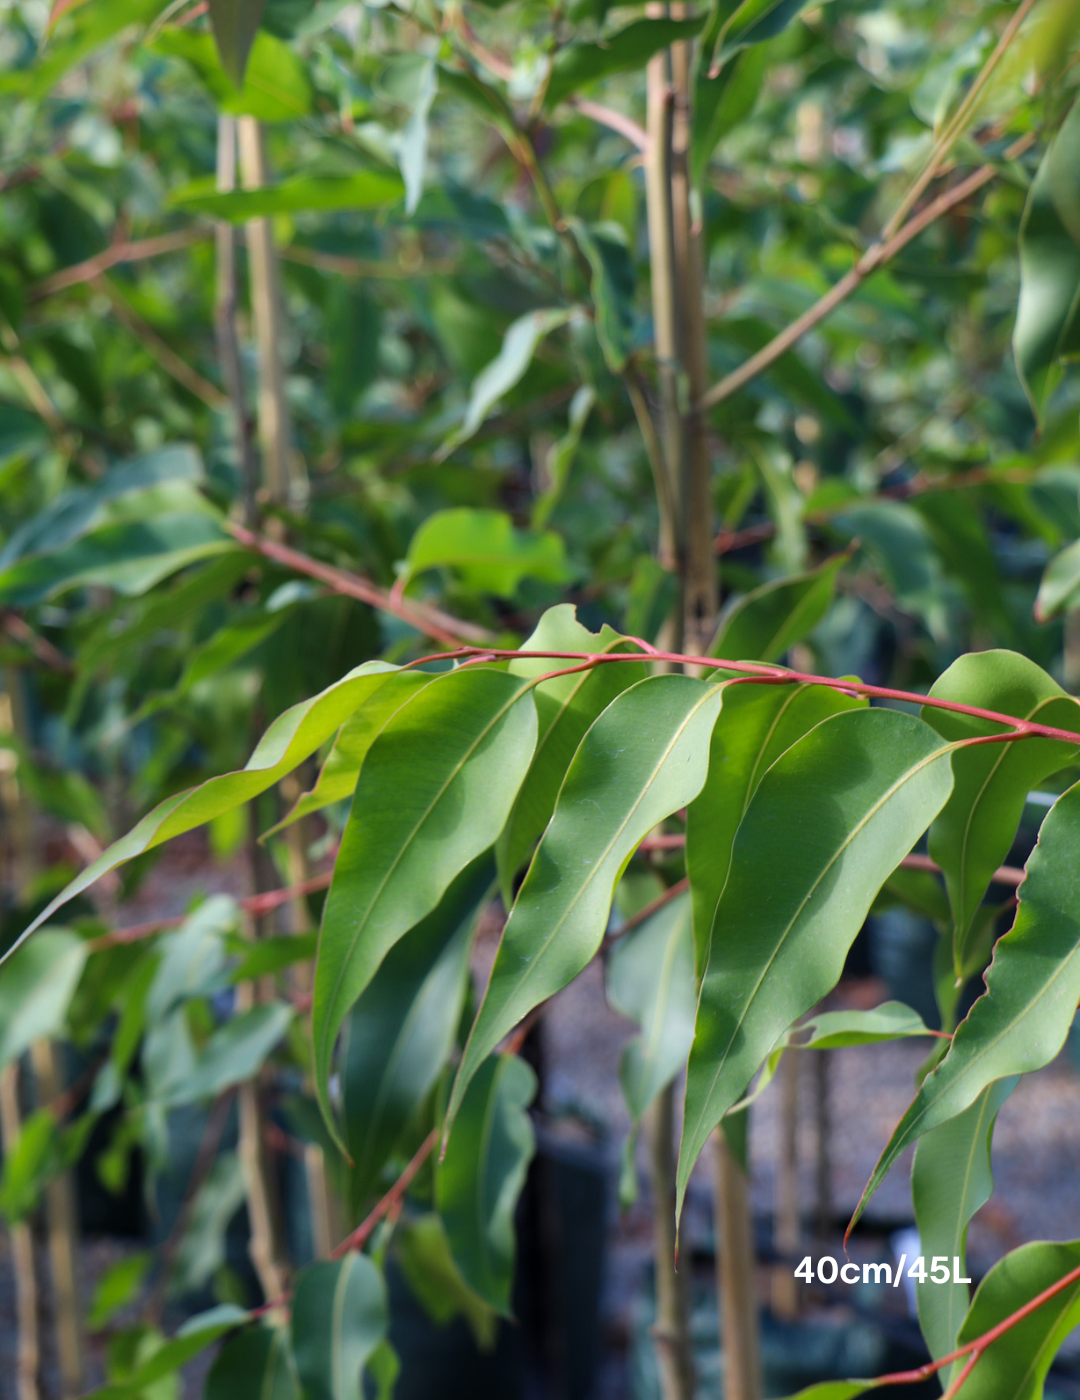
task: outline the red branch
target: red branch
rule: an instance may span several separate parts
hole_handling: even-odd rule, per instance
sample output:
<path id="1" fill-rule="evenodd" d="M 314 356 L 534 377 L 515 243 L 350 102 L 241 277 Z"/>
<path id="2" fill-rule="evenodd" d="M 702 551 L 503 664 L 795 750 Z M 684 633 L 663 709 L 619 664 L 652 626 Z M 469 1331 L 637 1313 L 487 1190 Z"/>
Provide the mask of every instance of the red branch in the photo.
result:
<path id="1" fill-rule="evenodd" d="M 399 1207 L 407 1189 L 433 1150 L 439 1137 L 440 1128 L 436 1126 L 429 1134 L 394 1184 L 357 1228 L 331 1251 L 330 1258 L 337 1259 L 352 1250 L 362 1248 L 380 1221 L 392 1210 Z"/>

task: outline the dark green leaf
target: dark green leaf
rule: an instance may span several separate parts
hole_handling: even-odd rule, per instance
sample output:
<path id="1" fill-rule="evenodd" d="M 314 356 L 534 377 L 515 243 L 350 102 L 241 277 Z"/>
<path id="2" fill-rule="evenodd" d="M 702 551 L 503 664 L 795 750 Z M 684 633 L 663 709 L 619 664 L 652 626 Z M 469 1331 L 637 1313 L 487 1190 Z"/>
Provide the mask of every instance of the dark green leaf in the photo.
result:
<path id="1" fill-rule="evenodd" d="M 809 635 L 826 614 L 834 597 L 838 573 L 851 556 L 842 554 L 833 557 L 812 571 L 767 583 L 739 599 L 722 617 L 717 633 L 708 650 L 708 655 L 721 659 L 770 662 L 779 660 L 789 648 Z"/>
<path id="2" fill-rule="evenodd" d="M 309 115 L 314 105 L 314 94 L 309 77 L 299 58 L 287 44 L 264 30 L 255 31 L 244 69 L 242 86 L 238 87 L 219 59 L 219 46 L 210 35 L 175 26 L 162 30 L 155 39 L 153 47 L 160 52 L 183 60 L 191 66 L 221 110 L 236 115 L 249 115 L 265 123 L 282 122 Z M 217 0 L 218 5 L 251 6 L 254 0 Z M 230 59 L 235 60 L 239 54 L 232 53 Z"/>
<path id="3" fill-rule="evenodd" d="M 694 38 L 704 25 L 704 16 L 691 19 L 645 19 L 636 21 L 597 42 L 572 44 L 561 50 L 556 57 L 545 95 L 545 106 L 550 108 L 578 93 L 585 86 L 618 73 L 640 69 L 656 53 L 674 43 Z"/>
<path id="4" fill-rule="evenodd" d="M 389 1319 L 385 1283 L 377 1267 L 368 1256 L 351 1251 L 337 1262 L 317 1262 L 302 1270 L 297 1278 L 292 1305 L 292 1351 L 305 1400 L 360 1400 L 362 1377 L 369 1360 L 386 1333 Z"/>
<path id="5" fill-rule="evenodd" d="M 451 567 L 469 589 L 511 599 L 523 578 L 533 577 L 549 583 L 566 583 L 571 575 L 562 538 L 552 532 L 535 532 L 515 528 L 509 515 L 501 511 L 458 508 L 436 512 L 425 520 L 411 539 L 402 578 L 406 582 L 428 569 Z"/>
<path id="6" fill-rule="evenodd" d="M 282 1328 L 261 1325 L 243 1329 L 223 1345 L 207 1378 L 204 1400 L 300 1400 L 301 1393 L 286 1331 Z"/>
<path id="7" fill-rule="evenodd" d="M 242 86 L 249 54 L 262 18 L 267 0 L 209 0 L 209 13 L 211 26 L 222 68 L 237 88 Z"/>
<path id="8" fill-rule="evenodd" d="M 499 1315 L 465 1281 L 454 1260 L 442 1221 L 437 1213 L 430 1213 L 410 1222 L 398 1231 L 397 1240 L 398 1258 L 403 1272 L 414 1294 L 432 1319 L 439 1325 L 444 1325 L 459 1315 L 465 1318 L 480 1349 L 488 1352 L 494 1344 Z"/>
<path id="9" fill-rule="evenodd" d="M 347 176 L 300 176 L 258 189 L 218 193 L 210 183 L 188 185 L 172 195 L 171 204 L 179 210 L 238 223 L 279 214 L 318 211 L 373 209 L 391 206 L 402 197 L 403 187 L 397 175 L 382 171 L 365 171 Z"/>

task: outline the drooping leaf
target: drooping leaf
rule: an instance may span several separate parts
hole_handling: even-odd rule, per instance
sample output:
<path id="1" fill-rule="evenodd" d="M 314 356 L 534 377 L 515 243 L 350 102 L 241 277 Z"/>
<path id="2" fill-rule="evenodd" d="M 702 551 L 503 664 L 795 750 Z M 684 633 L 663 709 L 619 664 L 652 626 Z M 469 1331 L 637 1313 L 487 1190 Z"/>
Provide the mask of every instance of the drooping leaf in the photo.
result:
<path id="1" fill-rule="evenodd" d="M 230 1018 L 215 1032 L 199 1052 L 190 1071 L 179 1080 L 170 1099 L 175 1103 L 215 1097 L 227 1088 L 252 1078 L 284 1035 L 293 1016 L 292 1008 L 284 1003 L 263 1003 Z"/>
<path id="2" fill-rule="evenodd" d="M 536 709 L 527 683 L 498 671 L 458 669 L 415 693 L 380 733 L 367 754 L 354 795 L 351 816 L 343 836 L 321 926 L 313 1005 L 316 1087 L 327 1124 L 332 1126 L 327 1090 L 333 1046 L 344 1020 L 396 940 L 433 910 L 456 875 L 497 839 L 527 769 L 536 743 Z"/>
<path id="3" fill-rule="evenodd" d="M 432 57 L 424 62 L 418 90 L 413 98 L 412 109 L 409 119 L 398 138 L 397 150 L 399 166 L 405 189 L 405 213 L 408 218 L 414 213 L 423 193 L 429 140 L 429 116 L 438 88 L 438 65 Z"/>
<path id="4" fill-rule="evenodd" d="M 1041 1400 L 1047 1374 L 1062 1344 L 1080 1321 L 1080 1278 L 1043 1303 L 986 1348 L 963 1386 L 969 1400 Z M 1032 1242 L 1010 1252 L 991 1269 L 979 1286 L 958 1337 L 960 1345 L 986 1333 L 1080 1265 L 1080 1241 L 1065 1243 Z"/>
<path id="5" fill-rule="evenodd" d="M 968 1285 L 956 1279 L 952 1260 L 960 1259 L 959 1273 L 963 1276 L 968 1224 L 975 1213 L 991 1196 L 993 1188 L 990 1147 L 997 1114 L 1017 1080 L 1007 1078 L 987 1087 L 966 1111 L 923 1136 L 917 1146 L 912 1173 L 912 1195 L 921 1251 L 926 1257 L 945 1256 L 950 1266 L 950 1282 L 944 1286 L 927 1278 L 916 1285 L 919 1322 L 930 1353 L 936 1359 L 952 1353 L 969 1303 Z"/>
<path id="6" fill-rule="evenodd" d="M 469 588 L 511 599 L 523 578 L 532 577 L 551 583 L 565 583 L 571 575 L 561 537 L 554 533 L 517 529 L 506 512 L 455 507 L 429 515 L 413 535 L 404 563 L 403 580 L 408 581 L 424 571 L 437 568 L 452 568 Z"/>
<path id="7" fill-rule="evenodd" d="M 823 1050 L 871 1044 L 905 1038 L 927 1036 L 930 1032 L 917 1012 L 903 1002 L 891 1001 L 867 1010 L 846 1010 L 821 1013 L 799 1023 L 790 1034 L 790 1043 L 797 1048 Z"/>
<path id="8" fill-rule="evenodd" d="M 404 188 L 398 176 L 389 171 L 369 170 L 346 176 L 298 176 L 254 190 L 218 192 L 211 182 L 196 182 L 173 193 L 170 205 L 181 211 L 241 223 L 252 219 L 290 213 L 383 208 L 394 204 L 403 196 Z"/>
<path id="9" fill-rule="evenodd" d="M 85 942 L 72 932 L 51 927 L 0 967 L 0 1068 L 17 1059 L 38 1038 L 55 1038 L 61 1030 L 85 964 L 87 954 Z"/>
<path id="10" fill-rule="evenodd" d="M 1042 577 L 1035 605 L 1035 617 L 1038 622 L 1045 622 L 1080 605 L 1080 541 L 1076 541 L 1051 559 Z"/>
<path id="11" fill-rule="evenodd" d="M 530 366 L 538 345 L 549 334 L 573 320 L 579 313 L 574 309 L 555 308 L 527 312 L 514 321 L 506 331 L 499 355 L 484 368 L 472 384 L 463 424 L 449 436 L 436 455 L 436 461 L 445 460 L 452 452 L 475 434 L 493 408 L 522 378 Z"/>
<path id="12" fill-rule="evenodd" d="M 433 1212 L 411 1221 L 397 1232 L 398 1257 L 402 1270 L 415 1296 L 435 1323 L 442 1326 L 459 1316 L 465 1317 L 479 1348 L 486 1351 L 493 1347 L 498 1323 L 498 1313 L 467 1284 L 454 1260 L 443 1223 L 438 1214 Z"/>
<path id="13" fill-rule="evenodd" d="M 680 1205 L 693 1166 L 712 1129 L 738 1099 L 780 1035 L 836 984 L 848 951 L 880 887 L 944 804 L 952 787 L 949 750 L 929 726 L 906 714 L 873 708 L 836 715 L 811 730 L 775 762 L 760 783 L 735 836 L 729 876 L 716 911 L 687 1075 L 686 1104 L 677 1186 Z"/>
<path id="14" fill-rule="evenodd" d="M 954 919 L 953 956 L 958 975 L 965 961 L 972 923 L 997 868 L 1004 862 L 1016 833 L 1028 792 L 1080 755 L 1080 748 L 1044 739 L 1026 739 L 1021 742 L 982 744 L 958 750 L 953 756 L 954 786 L 952 796 L 930 829 L 929 854 L 943 869 Z M 1013 716 L 1080 733 L 1080 706 L 1032 661 L 1009 651 L 986 651 L 961 657 L 933 684 L 930 696 Z M 1004 732 L 1006 727 L 927 705 L 922 717 L 947 739 L 957 740 L 978 735 Z"/>
<path id="15" fill-rule="evenodd" d="M 459 1131 L 452 1137 L 436 1173 L 436 1202 L 455 1263 L 469 1287 L 501 1315 L 508 1316 L 516 1250 L 514 1212 L 535 1147 L 532 1125 L 525 1111 L 536 1093 L 536 1078 L 529 1065 L 514 1055 L 498 1055 L 485 1060 L 471 1082 L 459 1110 Z"/>
<path id="16" fill-rule="evenodd" d="M 472 1075 L 505 1035 L 538 1004 L 570 982 L 598 951 L 608 919 L 614 888 L 632 852 L 649 831 L 696 796 L 704 780 L 710 735 L 721 705 L 724 688 L 682 675 L 649 677 L 626 690 L 612 701 L 586 733 L 568 770 L 551 819 L 519 891 L 502 936 L 488 988 L 469 1037 L 453 1089 L 447 1120 L 448 1132 Z"/>
<path id="17" fill-rule="evenodd" d="M 205 1400 L 301 1400 L 300 1386 L 291 1354 L 287 1332 L 283 1328 L 261 1325 L 242 1329 L 222 1346 L 207 1377 Z"/>
<path id="18" fill-rule="evenodd" d="M 733 842 L 738 826 L 761 779 L 775 760 L 813 727 L 834 714 L 865 707 L 865 701 L 827 687 L 803 685 L 763 686 L 741 683 L 729 688 L 711 740 L 708 778 L 698 797 L 688 806 L 686 858 L 692 893 L 695 961 L 699 979 L 704 969 L 717 907 L 728 876 Z"/>
<path id="19" fill-rule="evenodd" d="M 494 864 L 489 853 L 472 862 L 453 882 L 435 910 L 394 945 L 346 1021 L 341 1077 L 343 1134 L 353 1163 L 348 1185 L 356 1212 L 378 1183 L 382 1168 L 435 1083 L 452 1046 L 461 1013 L 473 927 L 478 912 L 494 881 Z"/>
<path id="20" fill-rule="evenodd" d="M 617 942 L 609 957 L 606 984 L 608 1000 L 615 1009 L 639 1026 L 641 1034 L 629 1040 L 620 1057 L 619 1078 L 631 1120 L 631 1130 L 624 1148 L 619 1193 L 622 1205 L 630 1205 L 636 1193 L 634 1153 L 640 1122 L 653 1099 L 679 1074 L 692 1044 L 696 1002 L 690 898 L 688 894 L 672 901 Z"/>
<path id="21" fill-rule="evenodd" d="M 237 88 L 242 87 L 249 54 L 262 18 L 266 0 L 209 0 L 209 17 L 214 38 L 222 68 Z"/>
<path id="22" fill-rule="evenodd" d="M 51 93 L 64 74 L 118 34 L 132 26 L 146 25 L 156 18 L 162 8 L 160 0 L 95 0 L 94 4 L 84 5 L 73 17 L 74 23 L 71 33 L 50 43 L 42 60 L 27 70 L 4 73 L 4 87 L 26 95 L 32 100 L 41 100 Z"/>
<path id="23" fill-rule="evenodd" d="M 191 1318 L 181 1326 L 175 1337 L 156 1348 L 122 1379 L 102 1386 L 88 1393 L 95 1400 L 134 1400 L 161 1378 L 172 1375 L 188 1362 L 228 1332 L 244 1324 L 249 1319 L 249 1313 L 233 1304 L 223 1304 Z"/>
<path id="24" fill-rule="evenodd" d="M 385 1283 L 376 1265 L 364 1254 L 350 1252 L 337 1262 L 314 1262 L 298 1274 L 293 1296 L 291 1336 L 293 1356 L 305 1400 L 361 1400 L 362 1377 L 373 1352 L 385 1336 L 389 1319 Z"/>
<path id="25" fill-rule="evenodd" d="M 181 1296 L 205 1286 L 226 1260 L 225 1234 L 231 1221 L 244 1202 L 246 1189 L 243 1171 L 237 1153 L 228 1152 L 218 1157 L 194 1201 L 176 1255 L 170 1292 L 174 1296 Z"/>
<path id="26" fill-rule="evenodd" d="M 1080 787 L 1076 785 L 1058 799 L 1043 822 L 1037 844 L 1028 861 L 1014 926 L 995 946 L 993 960 L 984 975 L 986 989 L 957 1028 L 949 1052 L 924 1081 L 876 1165 L 852 1221 L 857 1218 L 900 1153 L 917 1138 L 968 1109 L 989 1084 L 1041 1068 L 1055 1057 L 1064 1043 L 1080 997 Z"/>
<path id="27" fill-rule="evenodd" d="M 656 53 L 674 43 L 694 38 L 704 23 L 704 16 L 691 19 L 650 19 L 638 20 L 596 42 L 573 43 L 560 50 L 555 59 L 545 95 L 545 106 L 549 109 L 577 93 L 587 85 L 617 73 L 638 70 Z"/>
<path id="28" fill-rule="evenodd" d="M 109 871 L 167 840 L 202 825 L 267 790 L 317 749 L 397 669 L 383 661 L 371 661 L 359 666 L 326 690 L 283 713 L 267 730 L 244 769 L 214 777 L 199 786 L 166 799 L 80 873 L 27 928 L 13 946 L 17 947 L 37 928 L 50 919 L 55 911 Z"/>
<path id="29" fill-rule="evenodd" d="M 126 1306 L 136 1296 L 153 1261 L 153 1254 L 149 1251 L 141 1251 L 123 1257 L 107 1269 L 96 1285 L 87 1319 L 87 1326 L 92 1331 L 99 1331 L 122 1308 Z"/>
<path id="30" fill-rule="evenodd" d="M 709 161 L 719 142 L 749 116 L 756 104 L 767 64 L 767 53 L 762 47 L 751 47 L 727 61 L 715 76 L 700 72 L 695 87 L 691 154 L 692 174 L 695 185 L 700 185 Z"/>
<path id="31" fill-rule="evenodd" d="M 1043 159 L 1029 192 L 1020 230 L 1020 293 L 1012 342 L 1018 371 L 1036 415 L 1040 417 L 1057 379 L 1059 359 L 1080 350 L 1080 174 L 1080 103 L 1074 105 Z"/>
<path id="32" fill-rule="evenodd" d="M 789 648 L 807 636 L 824 617 L 834 597 L 837 575 L 850 557 L 841 553 L 808 573 L 766 583 L 740 599 L 722 617 L 716 635 L 708 649 L 708 655 L 722 659 L 770 662 L 779 660 Z"/>
<path id="33" fill-rule="evenodd" d="M 585 732 L 616 695 L 646 676 L 644 665 L 620 661 L 540 682 L 534 691 L 538 717 L 538 738 L 533 760 L 496 847 L 501 887 L 507 907 L 513 902 L 513 879 L 550 819 L 563 779 Z M 563 604 L 547 610 L 521 650 L 600 654 L 629 648 L 622 638 L 606 626 L 596 635 L 579 623 L 573 605 Z M 519 656 L 509 664 L 512 674 L 532 679 L 571 664 L 545 658 L 530 660 Z"/>
<path id="34" fill-rule="evenodd" d="M 806 6 L 809 0 L 743 0 L 724 27 L 714 61 L 718 61 L 743 47 L 760 43 L 777 36 Z"/>
<path id="35" fill-rule="evenodd" d="M 590 289 L 595 312 L 594 326 L 607 367 L 617 375 L 625 368 L 631 347 L 634 315 L 634 266 L 625 232 L 617 225 L 588 225 L 573 217 L 567 223 L 591 270 Z"/>
<path id="36" fill-rule="evenodd" d="M 220 41 L 208 34 L 174 26 L 161 30 L 152 46 L 159 52 L 182 60 L 189 64 L 221 110 L 236 115 L 248 115 L 266 123 L 282 122 L 309 115 L 314 105 L 314 93 L 310 78 L 296 53 L 283 41 L 265 30 L 255 28 L 239 86 L 219 57 Z M 219 6 L 253 8 L 255 0 L 216 0 Z M 239 61 L 238 45 L 243 36 L 234 32 L 230 61 Z"/>
<path id="37" fill-rule="evenodd" d="M 543 529 L 562 496 L 587 422 L 597 398 L 595 390 L 590 385 L 583 385 L 575 393 L 569 408 L 567 431 L 553 446 L 548 454 L 546 465 L 549 483 L 533 503 L 532 522 L 535 529 Z"/>

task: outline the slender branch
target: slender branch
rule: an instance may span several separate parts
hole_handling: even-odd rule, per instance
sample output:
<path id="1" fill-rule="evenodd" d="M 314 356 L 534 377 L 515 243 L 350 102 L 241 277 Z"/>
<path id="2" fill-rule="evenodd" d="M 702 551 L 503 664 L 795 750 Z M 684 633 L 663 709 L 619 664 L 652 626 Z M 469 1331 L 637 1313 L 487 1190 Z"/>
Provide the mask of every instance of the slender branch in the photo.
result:
<path id="1" fill-rule="evenodd" d="M 92 286 L 107 297 L 117 318 L 157 361 L 169 376 L 216 412 L 228 408 L 229 401 L 226 395 L 185 361 L 159 336 L 157 332 L 132 309 L 116 287 L 101 273 L 90 279 Z"/>
<path id="2" fill-rule="evenodd" d="M 410 280 L 416 277 L 450 275 L 459 270 L 459 265 L 450 259 L 394 263 L 331 253 L 296 245 L 279 249 L 281 258 L 308 267 L 349 277 L 360 277 Z"/>
<path id="3" fill-rule="evenodd" d="M 706 392 L 698 403 L 701 410 L 714 407 L 732 396 L 786 353 L 809 331 L 847 299 L 869 275 L 883 266 L 942 215 L 971 196 L 1000 173 L 997 165 L 987 164 L 936 199 L 894 233 L 871 245 L 851 270 L 813 305 L 757 352 Z M 1027 133 L 1004 152 L 1004 160 L 1014 160 L 1034 143 L 1034 133 Z"/>
<path id="4" fill-rule="evenodd" d="M 28 648 L 38 660 L 51 669 L 66 674 L 71 674 L 75 668 L 70 659 L 50 642 L 32 629 L 18 613 L 9 609 L 0 610 L 0 626 L 11 637 Z"/>
<path id="5" fill-rule="evenodd" d="M 99 254 L 59 270 L 27 289 L 27 299 L 33 302 L 80 284 L 91 282 L 115 266 L 145 260 L 183 249 L 210 236 L 212 230 L 202 227 L 192 227 L 141 240 L 127 240 L 115 243 Z"/>
<path id="6" fill-rule="evenodd" d="M 647 131 L 631 118 L 609 107 L 586 98 L 573 97 L 568 100 L 568 104 L 578 112 L 622 136 L 643 153 L 647 153 L 649 146 L 649 139 Z"/>
<path id="7" fill-rule="evenodd" d="M 396 1181 L 360 1225 L 331 1251 L 330 1258 L 336 1259 L 353 1250 L 358 1250 L 362 1248 L 378 1224 L 389 1212 L 400 1204 L 409 1186 L 435 1147 L 441 1130 L 437 1124 L 429 1134 Z"/>
<path id="8" fill-rule="evenodd" d="M 386 590 L 362 576 L 322 563 L 285 545 L 253 532 L 237 524 L 228 526 L 238 542 L 247 548 L 295 571 L 317 579 L 338 593 L 354 597 L 377 609 L 395 615 L 426 636 L 444 643 L 466 638 L 482 642 L 493 635 L 485 629 L 453 617 L 432 606 L 404 598 L 396 599 Z"/>
<path id="9" fill-rule="evenodd" d="M 247 408 L 240 340 L 237 326 L 238 292 L 237 245 L 236 229 L 227 220 L 219 220 L 215 227 L 216 276 L 215 327 L 220 371 L 228 392 L 242 488 L 245 525 L 255 527 L 257 515 L 258 464 L 254 442 L 253 424 Z M 237 146 L 236 117 L 221 113 L 218 120 L 216 188 L 225 194 L 235 189 L 237 168 Z"/>
<path id="10" fill-rule="evenodd" d="M 624 922 L 607 937 L 607 942 L 613 942 L 622 938 L 648 920 L 659 910 L 689 889 L 689 879 L 685 877 L 667 889 L 659 896 Z"/>

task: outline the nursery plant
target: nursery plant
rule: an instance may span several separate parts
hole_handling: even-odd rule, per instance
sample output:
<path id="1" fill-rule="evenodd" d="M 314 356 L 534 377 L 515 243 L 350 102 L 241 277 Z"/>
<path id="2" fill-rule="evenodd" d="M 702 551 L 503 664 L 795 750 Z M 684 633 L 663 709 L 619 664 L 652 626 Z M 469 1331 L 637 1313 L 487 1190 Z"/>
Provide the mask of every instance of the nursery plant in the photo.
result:
<path id="1" fill-rule="evenodd" d="M 0 979 L 0 1198 L 17 1266 L 20 1400 L 39 1394 L 33 1215 L 45 1216 L 63 1391 L 86 1389 L 86 1333 L 104 1338 L 102 1400 L 173 1393 L 184 1365 L 215 1347 L 206 1393 L 348 1400 L 395 1390 L 387 1269 L 397 1269 L 437 1322 L 461 1315 L 485 1347 L 513 1312 L 517 1205 L 534 1151 L 535 1074 L 522 1052 L 551 998 L 603 957 L 610 1003 L 639 1026 L 620 1067 L 631 1128 L 619 1190 L 629 1200 L 645 1159 L 655 1234 L 656 1356 L 665 1400 L 696 1393 L 685 1269 L 675 1267 L 687 1184 L 704 1152 L 714 1173 L 726 1397 L 760 1394 L 745 1146 L 752 1101 L 795 1055 L 922 1034 L 928 1057 L 848 1228 L 908 1146 L 921 1258 L 910 1265 L 929 1362 L 917 1371 L 825 1383 L 820 1400 L 938 1376 L 948 1397 L 1037 1400 L 1059 1347 L 1080 1320 L 1080 1243 L 1026 1242 L 968 1288 L 966 1227 L 990 1193 L 993 1122 L 1014 1084 L 1062 1051 L 1080 999 L 1080 396 L 1069 361 L 1080 349 L 1080 11 L 1061 0 L 878 7 L 856 0 L 675 4 L 113 0 L 9 4 L 0 52 L 0 408 L 3 799 L 9 896 Z M 206 1125 L 177 1223 L 157 1250 L 122 1260 L 87 1301 L 78 1299 L 72 1169 L 81 1158 L 116 1192 L 140 1159 L 151 1201 L 185 1108 Z M 896 903 L 934 920 L 937 1030 L 895 1002 L 867 1011 L 822 1010 L 870 913 Z M 214 854 L 247 870 L 252 891 L 138 923 L 123 912 L 167 842 L 204 827 Z M 302 1159 L 310 1221 L 309 1257 L 289 1257 L 272 1154 L 283 1138 Z M 256 1295 L 225 1266 L 225 1229 L 246 1204 Z M 211 1286 L 219 1301 L 167 1334 L 165 1302 Z M 478 924 L 502 927 L 487 986 L 470 975 Z M 1019 826 L 1041 816 L 1035 848 L 1012 865 Z"/>

